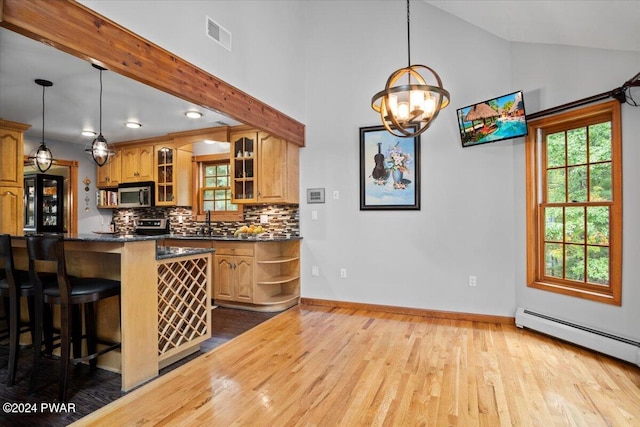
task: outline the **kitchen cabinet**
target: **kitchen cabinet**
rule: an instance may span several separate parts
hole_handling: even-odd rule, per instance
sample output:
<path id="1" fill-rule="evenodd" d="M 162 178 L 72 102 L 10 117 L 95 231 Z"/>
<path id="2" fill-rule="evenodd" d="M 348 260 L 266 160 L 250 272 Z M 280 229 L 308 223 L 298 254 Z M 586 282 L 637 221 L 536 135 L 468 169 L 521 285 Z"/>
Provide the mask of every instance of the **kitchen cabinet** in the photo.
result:
<path id="1" fill-rule="evenodd" d="M 116 188 L 121 181 L 121 150 L 116 150 L 109 162 L 101 167 L 97 167 L 97 180 L 96 188 Z"/>
<path id="2" fill-rule="evenodd" d="M 139 146 L 124 148 L 121 149 L 121 178 L 123 183 L 150 181 L 154 181 L 154 145 L 147 146 Z"/>
<path id="3" fill-rule="evenodd" d="M 257 138 L 258 136 L 256 131 L 248 131 L 244 132 L 232 132 L 230 135 L 230 148 L 232 187 L 232 203 L 257 203 L 256 180 L 256 165 L 255 158 L 257 147 Z"/>
<path id="4" fill-rule="evenodd" d="M 249 244 L 221 242 L 215 242 L 214 246 L 216 250 L 214 257 L 214 301 L 223 300 L 232 302 L 253 303 L 254 250 L 253 245 Z"/>
<path id="5" fill-rule="evenodd" d="M 281 311 L 299 303 L 300 294 L 300 239 L 254 241 L 221 239 L 191 239 L 187 238 L 167 238 L 161 244 L 167 246 L 209 248 L 215 248 L 213 292 L 215 303 L 221 306 L 257 311 L 273 312 Z"/>
<path id="6" fill-rule="evenodd" d="M 14 122 L 8 121 L 0 119 L 0 187 L 17 187 L 22 188 L 23 184 L 24 144 L 23 133 L 32 126 Z"/>
<path id="7" fill-rule="evenodd" d="M 264 132 L 252 130 L 245 130 L 241 131 L 232 131 L 230 135 L 230 145 L 232 188 L 232 202 L 237 203 L 251 204 L 260 203 L 290 203 L 295 204 L 299 202 L 299 148 L 293 144 Z"/>
<path id="8" fill-rule="evenodd" d="M 22 219 L 23 204 L 24 142 L 23 133 L 32 126 L 15 122 L 0 119 L 0 233 L 5 233 L 13 235 L 21 235 L 23 226 Z"/>
<path id="9" fill-rule="evenodd" d="M 0 233 L 3 233 L 13 235 L 22 235 L 22 229 L 23 225 L 22 221 L 23 201 L 23 188 L 19 187 L 8 187 L 0 186 Z"/>
<path id="10" fill-rule="evenodd" d="M 215 273 L 214 300 L 221 300 L 252 303 L 253 301 L 253 285 L 252 281 L 253 275 L 253 257 L 247 256 L 214 255 L 214 275 Z"/>
<path id="11" fill-rule="evenodd" d="M 155 145 L 155 158 L 156 206 L 190 206 L 192 195 L 192 181 L 191 166 L 192 151 L 184 148 L 177 148 L 167 145 Z"/>
<path id="12" fill-rule="evenodd" d="M 300 294 L 300 240 L 289 240 L 285 241 L 267 241 L 255 243 L 255 260 L 256 264 L 255 281 L 254 303 L 276 307 L 288 307 L 298 303 Z"/>

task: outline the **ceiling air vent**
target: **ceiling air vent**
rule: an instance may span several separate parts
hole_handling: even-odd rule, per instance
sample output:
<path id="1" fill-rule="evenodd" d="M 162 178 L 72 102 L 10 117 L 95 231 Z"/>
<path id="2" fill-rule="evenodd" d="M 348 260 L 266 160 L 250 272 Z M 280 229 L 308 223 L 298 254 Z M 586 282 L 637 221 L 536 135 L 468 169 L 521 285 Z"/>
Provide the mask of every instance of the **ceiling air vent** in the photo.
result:
<path id="1" fill-rule="evenodd" d="M 231 51 L 231 33 L 207 16 L 206 21 L 207 29 L 206 27 L 207 36 L 211 38 L 228 50 Z"/>

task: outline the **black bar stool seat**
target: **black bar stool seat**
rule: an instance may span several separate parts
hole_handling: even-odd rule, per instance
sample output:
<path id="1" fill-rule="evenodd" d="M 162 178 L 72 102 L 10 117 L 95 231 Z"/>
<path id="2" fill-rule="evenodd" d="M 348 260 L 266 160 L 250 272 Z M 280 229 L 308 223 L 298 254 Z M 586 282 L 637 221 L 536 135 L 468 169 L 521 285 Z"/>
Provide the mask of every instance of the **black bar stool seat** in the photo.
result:
<path id="1" fill-rule="evenodd" d="M 42 321 L 38 317 L 38 308 L 46 304 L 55 304 L 60 306 L 60 369 L 58 401 L 66 401 L 69 362 L 76 363 L 82 361 L 89 361 L 90 367 L 95 370 L 98 356 L 120 347 L 120 343 L 99 341 L 107 346 L 98 352 L 97 347 L 98 342 L 96 328 L 95 301 L 120 295 L 121 285 L 120 281 L 103 278 L 84 278 L 72 277 L 67 274 L 63 237 L 59 235 L 26 235 L 27 250 L 29 257 L 29 269 L 31 280 L 35 285 L 36 291 L 35 305 L 36 309 L 36 335 L 34 363 L 29 391 L 34 391 L 39 368 L 41 345 L 40 341 L 44 331 L 45 341 L 51 340 L 52 331 L 48 328 L 43 329 Z M 44 287 L 37 267 L 47 262 L 55 264 L 57 273 L 57 287 Z M 81 339 L 86 337 L 88 354 L 80 357 Z M 82 337 L 82 319 L 80 315 L 80 307 L 84 308 L 86 336 Z M 70 347 L 73 343 L 74 358 L 70 359 Z"/>
<path id="2" fill-rule="evenodd" d="M 11 245 L 11 237 L 7 234 L 0 234 L 0 258 L 4 260 L 0 266 L 0 295 L 4 300 L 6 319 L 9 341 L 9 354 L 7 386 L 12 386 L 15 382 L 15 378 L 19 353 L 19 338 L 22 333 L 30 331 L 32 335 L 32 342 L 33 342 L 35 330 L 34 325 L 34 309 L 33 298 L 35 294 L 35 289 L 31 282 L 28 271 L 16 270 L 14 266 L 13 252 Z M 27 297 L 28 301 L 29 319 L 29 326 L 25 329 L 21 327 L 21 308 L 20 301 L 21 297 Z"/>

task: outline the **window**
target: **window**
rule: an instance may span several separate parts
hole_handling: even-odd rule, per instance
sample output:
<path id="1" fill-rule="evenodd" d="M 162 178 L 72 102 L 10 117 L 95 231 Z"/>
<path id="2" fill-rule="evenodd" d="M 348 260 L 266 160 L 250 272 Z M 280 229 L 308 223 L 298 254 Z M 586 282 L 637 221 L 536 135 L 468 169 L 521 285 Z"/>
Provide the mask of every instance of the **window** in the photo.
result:
<path id="1" fill-rule="evenodd" d="M 616 305 L 621 305 L 622 182 L 620 102 L 612 101 L 530 121 L 526 153 L 527 173 L 527 286 Z"/>
<path id="2" fill-rule="evenodd" d="M 198 166 L 198 208 L 197 215 L 204 215 L 207 211 L 211 211 L 212 218 L 219 220 L 224 220 L 233 221 L 242 219 L 242 207 L 231 202 L 231 187 L 230 164 L 228 155 L 221 157 L 218 155 L 209 155 L 196 158 Z"/>

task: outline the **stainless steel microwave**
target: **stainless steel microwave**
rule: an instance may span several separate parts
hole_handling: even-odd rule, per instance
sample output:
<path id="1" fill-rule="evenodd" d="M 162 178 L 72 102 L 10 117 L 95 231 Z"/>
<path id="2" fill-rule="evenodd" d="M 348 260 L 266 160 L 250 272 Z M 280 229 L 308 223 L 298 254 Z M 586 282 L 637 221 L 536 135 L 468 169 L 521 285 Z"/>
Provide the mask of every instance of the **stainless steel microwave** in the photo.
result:
<path id="1" fill-rule="evenodd" d="M 155 192 L 155 182 L 149 182 L 127 183 L 118 185 L 118 208 L 130 208 L 149 207 L 154 206 Z"/>

